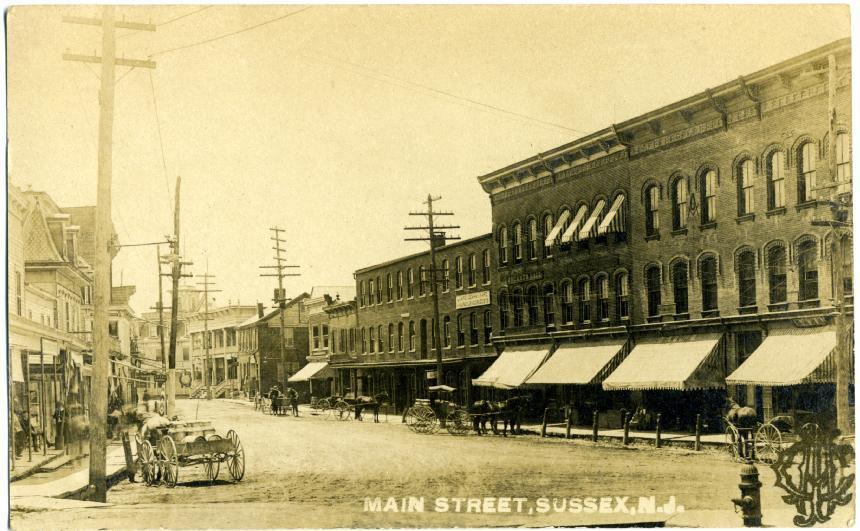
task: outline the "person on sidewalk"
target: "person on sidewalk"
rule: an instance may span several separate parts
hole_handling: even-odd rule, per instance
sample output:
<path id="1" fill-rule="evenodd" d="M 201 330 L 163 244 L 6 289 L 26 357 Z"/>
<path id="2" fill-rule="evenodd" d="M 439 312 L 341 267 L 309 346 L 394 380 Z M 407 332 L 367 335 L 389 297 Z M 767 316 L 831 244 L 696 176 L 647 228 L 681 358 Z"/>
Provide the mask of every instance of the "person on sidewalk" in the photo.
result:
<path id="1" fill-rule="evenodd" d="M 15 457 L 22 457 L 23 449 L 27 446 L 26 433 L 22 425 L 21 420 L 22 414 L 23 412 L 18 402 L 17 398 L 13 398 L 13 432 L 15 453 Z"/>
<path id="2" fill-rule="evenodd" d="M 294 417 L 299 417 L 298 406 L 298 392 L 294 389 L 290 387 L 287 391 L 287 393 L 292 411 Z"/>

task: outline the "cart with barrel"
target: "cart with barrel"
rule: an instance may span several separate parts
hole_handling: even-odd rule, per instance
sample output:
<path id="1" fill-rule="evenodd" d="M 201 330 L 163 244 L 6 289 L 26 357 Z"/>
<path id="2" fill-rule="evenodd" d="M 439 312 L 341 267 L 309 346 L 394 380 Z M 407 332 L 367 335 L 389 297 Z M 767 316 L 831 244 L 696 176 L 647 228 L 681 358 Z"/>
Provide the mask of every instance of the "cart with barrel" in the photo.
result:
<path id="1" fill-rule="evenodd" d="M 444 428 L 452 435 L 458 436 L 465 435 L 470 431 L 472 422 L 469 413 L 466 408 L 449 399 L 455 388 L 444 385 L 437 385 L 429 388 L 433 398 L 425 399 L 416 399 L 415 403 L 404 412 L 404 421 L 409 429 L 416 433 L 432 434 L 438 432 L 442 427 L 442 420 L 444 420 Z"/>

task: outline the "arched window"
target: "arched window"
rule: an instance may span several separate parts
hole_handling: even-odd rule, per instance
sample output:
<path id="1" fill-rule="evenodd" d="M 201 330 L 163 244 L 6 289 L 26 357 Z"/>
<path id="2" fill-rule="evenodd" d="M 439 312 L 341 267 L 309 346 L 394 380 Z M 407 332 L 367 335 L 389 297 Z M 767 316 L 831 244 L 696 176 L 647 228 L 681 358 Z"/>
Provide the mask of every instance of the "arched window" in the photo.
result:
<path id="1" fill-rule="evenodd" d="M 701 222 L 704 224 L 716 221 L 716 200 L 717 178 L 716 171 L 711 169 L 704 172 L 701 176 L 700 188 L 702 193 L 701 210 Z"/>
<path id="2" fill-rule="evenodd" d="M 578 283 L 579 309 L 579 323 L 583 324 L 589 322 L 591 317 L 590 312 L 590 301 L 591 295 L 590 282 L 588 278 L 581 278 Z"/>
<path id="3" fill-rule="evenodd" d="M 649 267 L 646 271 L 646 284 L 647 292 L 648 316 L 652 317 L 660 315 L 661 297 L 661 276 L 659 266 L 654 265 Z"/>
<path id="4" fill-rule="evenodd" d="M 675 180 L 672 187 L 673 224 L 673 230 L 679 230 L 687 227 L 688 209 L 688 187 L 686 178 L 680 177 Z"/>
<path id="5" fill-rule="evenodd" d="M 401 321 L 398 325 L 398 337 L 397 341 L 398 351 L 404 351 L 404 325 Z"/>
<path id="6" fill-rule="evenodd" d="M 564 280 L 561 285 L 562 320 L 562 324 L 569 324 L 573 323 L 574 317 L 574 298 L 573 283 L 568 280 Z"/>
<path id="7" fill-rule="evenodd" d="M 375 351 L 375 346 L 376 342 L 375 335 L 375 330 L 372 326 L 368 328 L 369 340 L 369 353 L 374 353 Z"/>
<path id="8" fill-rule="evenodd" d="M 374 280 L 370 278 L 369 283 L 369 305 L 371 305 L 375 304 L 375 287 Z"/>
<path id="9" fill-rule="evenodd" d="M 528 325 L 536 325 L 539 321 L 539 303 L 538 288 L 535 286 L 531 286 L 527 292 L 528 316 Z"/>
<path id="10" fill-rule="evenodd" d="M 397 300 L 403 300 L 403 272 L 398 270 L 397 275 L 397 283 L 396 288 Z"/>
<path id="11" fill-rule="evenodd" d="M 851 169 L 851 148 L 848 134 L 844 132 L 836 134 L 836 140 L 835 144 L 836 152 L 836 173 L 837 189 L 838 193 L 846 193 L 851 191 L 851 182 L 852 178 Z"/>
<path id="12" fill-rule="evenodd" d="M 376 303 L 378 304 L 382 304 L 383 300 L 382 293 L 383 288 L 382 286 L 381 277 L 377 275 L 376 280 L 376 287 L 377 291 L 376 296 Z M 390 283 L 389 281 L 389 285 L 390 287 Z"/>
<path id="13" fill-rule="evenodd" d="M 756 274 L 755 253 L 751 250 L 745 250 L 738 255 L 737 262 L 739 297 L 739 305 L 741 308 L 748 307 L 753 307 L 757 305 L 756 294 Z"/>
<path id="14" fill-rule="evenodd" d="M 508 294 L 503 291 L 499 293 L 499 309 L 500 327 L 503 331 L 508 328 L 508 323 L 509 301 Z"/>
<path id="15" fill-rule="evenodd" d="M 621 272 L 615 276 L 616 318 L 620 320 L 629 318 L 629 278 L 627 272 Z"/>
<path id="16" fill-rule="evenodd" d="M 418 271 L 418 292 L 419 296 L 425 296 L 425 288 L 427 284 L 428 279 L 426 277 L 425 270 L 423 266 L 419 266 Z"/>
<path id="17" fill-rule="evenodd" d="M 409 321 L 408 327 L 409 341 L 409 351 L 413 353 L 416 349 L 416 336 L 415 325 L 414 321 Z"/>
<path id="18" fill-rule="evenodd" d="M 768 209 L 770 210 L 785 207 L 785 168 L 786 164 L 785 157 L 785 153 L 781 151 L 774 151 L 767 159 L 767 181 Z"/>
<path id="19" fill-rule="evenodd" d="M 513 327 L 522 327 L 524 315 L 523 312 L 523 298 L 522 291 L 518 288 L 513 290 L 511 294 L 513 309 Z"/>
<path id="20" fill-rule="evenodd" d="M 445 258 L 442 262 L 442 291 L 445 292 L 449 291 L 450 267 L 449 260 Z M 430 274 L 432 275 L 432 271 Z"/>
<path id="21" fill-rule="evenodd" d="M 378 325 L 377 329 L 378 351 L 380 353 L 384 352 L 383 329 L 382 325 Z"/>
<path id="22" fill-rule="evenodd" d="M 815 144 L 809 141 L 802 144 L 798 149 L 797 157 L 798 163 L 798 198 L 801 203 L 815 200 L 817 196 L 816 191 L 816 165 Z"/>
<path id="23" fill-rule="evenodd" d="M 659 209 L 660 193 L 659 186 L 655 184 L 650 186 L 646 189 L 645 195 L 646 235 L 654 235 L 658 233 L 660 228 L 659 213 Z"/>
<path id="24" fill-rule="evenodd" d="M 489 345 L 492 341 L 492 325 L 491 310 L 485 310 L 483 315 L 484 331 L 484 344 Z"/>
<path id="25" fill-rule="evenodd" d="M 457 346 L 462 348 L 465 344 L 464 318 L 462 314 L 457 314 Z"/>
<path id="26" fill-rule="evenodd" d="M 555 325 L 554 313 L 555 307 L 555 296 L 553 284 L 546 284 L 543 289 L 543 304 L 544 320 L 547 327 L 551 327 Z"/>
<path id="27" fill-rule="evenodd" d="M 546 214 L 543 219 L 543 226 L 544 234 L 543 232 L 544 242 L 544 257 L 547 258 L 552 256 L 552 245 L 546 245 L 546 238 L 551 232 L 553 228 L 553 218 L 552 214 Z"/>
<path id="28" fill-rule="evenodd" d="M 386 276 L 386 298 L 387 302 L 392 302 L 393 298 L 393 285 L 392 276 L 389 272 Z"/>
<path id="29" fill-rule="evenodd" d="M 818 299 L 818 270 L 816 254 L 816 242 L 811 240 L 805 240 L 797 246 L 797 256 L 799 287 L 798 294 L 798 300 L 802 301 Z"/>
<path id="30" fill-rule="evenodd" d="M 784 247 L 780 246 L 774 246 L 768 252 L 767 260 L 769 289 L 769 300 L 770 304 L 779 304 L 787 302 L 786 252 Z"/>
<path id="31" fill-rule="evenodd" d="M 597 297 L 596 316 L 596 320 L 599 322 L 609 320 L 609 297 L 608 280 L 606 275 L 601 275 L 596 278 L 595 289 Z"/>
<path id="32" fill-rule="evenodd" d="M 672 278 L 675 309 L 675 315 L 688 314 L 688 266 L 686 262 L 680 261 L 673 265 L 672 270 Z"/>
<path id="33" fill-rule="evenodd" d="M 513 252 L 514 260 L 517 262 L 521 261 L 523 257 L 522 252 L 522 232 L 521 225 L 518 221 L 512 225 L 513 239 Z"/>
<path id="34" fill-rule="evenodd" d="M 700 276 L 702 295 L 702 308 L 703 312 L 714 312 L 718 310 L 718 294 L 717 271 L 717 261 L 715 256 L 711 255 L 707 255 L 700 260 Z"/>
<path id="35" fill-rule="evenodd" d="M 443 319 L 443 347 L 447 348 L 451 346 L 450 322 L 451 322 L 450 316 L 445 315 Z"/>
<path id="36" fill-rule="evenodd" d="M 467 274 L 468 285 L 471 287 L 476 285 L 477 269 L 477 260 L 476 255 L 473 253 L 469 255 L 468 268 L 468 276 Z"/>
<path id="37" fill-rule="evenodd" d="M 531 261 L 538 258 L 538 227 L 536 219 L 530 219 L 528 223 L 528 257 Z"/>
<path id="38" fill-rule="evenodd" d="M 414 295 L 414 271 L 412 267 L 407 270 L 407 297 L 411 299 Z"/>
<path id="39" fill-rule="evenodd" d="M 751 159 L 745 159 L 740 164 L 738 168 L 738 214 L 742 216 L 753 213 L 755 208 L 754 203 L 754 189 L 755 165 Z"/>
<path id="40" fill-rule="evenodd" d="M 482 253 L 482 282 L 487 285 L 490 281 L 491 264 L 490 251 L 489 249 L 484 249 Z"/>
<path id="41" fill-rule="evenodd" d="M 463 285 L 463 268 L 462 257 L 458 255 L 455 259 L 455 289 L 460 289 Z"/>
<path id="42" fill-rule="evenodd" d="M 478 320 L 476 312 L 471 312 L 469 316 L 470 344 L 472 346 L 477 346 L 479 342 Z"/>
<path id="43" fill-rule="evenodd" d="M 507 265 L 509 257 L 508 254 L 508 234 L 507 227 L 503 226 L 499 229 L 498 237 L 499 261 L 501 265 Z"/>
<path id="44" fill-rule="evenodd" d="M 395 348 L 394 337 L 394 325 L 389 322 L 388 329 L 388 336 L 387 334 L 388 348 L 389 352 L 394 352 Z"/>

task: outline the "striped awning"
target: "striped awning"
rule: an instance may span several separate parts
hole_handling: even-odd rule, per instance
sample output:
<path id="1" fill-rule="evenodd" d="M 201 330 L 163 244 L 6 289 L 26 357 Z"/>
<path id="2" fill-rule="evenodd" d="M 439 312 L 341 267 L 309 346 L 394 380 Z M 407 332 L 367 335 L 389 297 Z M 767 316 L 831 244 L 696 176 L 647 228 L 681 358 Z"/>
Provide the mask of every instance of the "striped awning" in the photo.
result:
<path id="1" fill-rule="evenodd" d="M 565 231 L 561 238 L 561 243 L 567 243 L 574 239 L 578 242 L 578 231 L 580 226 L 583 222 L 587 213 L 587 207 L 583 205 L 579 209 L 568 227 Z"/>
<path id="2" fill-rule="evenodd" d="M 638 343 L 617 369 L 603 381 L 603 389 L 608 390 L 692 390 L 721 388 L 725 387 L 724 380 L 723 361 L 719 355 L 720 334 L 702 334 L 666 338 Z"/>
<path id="3" fill-rule="evenodd" d="M 288 382 L 295 382 L 306 381 L 315 378 L 327 377 L 327 375 L 322 373 L 328 366 L 328 362 L 311 362 L 304 366 L 294 375 L 288 378 Z"/>
<path id="4" fill-rule="evenodd" d="M 625 349 L 625 342 L 620 341 L 595 343 L 571 343 L 560 346 L 554 353 L 525 383 L 530 384 L 566 385 L 573 384 L 583 385 L 599 383 L 615 369 L 623 358 Z"/>
<path id="5" fill-rule="evenodd" d="M 775 331 L 766 337 L 760 346 L 731 374 L 726 379 L 726 384 L 733 385 L 785 386 L 811 383 L 832 383 L 836 381 L 835 358 L 834 350 L 837 345 L 836 331 L 832 328 L 793 328 L 781 331 Z"/>
<path id="6" fill-rule="evenodd" d="M 512 389 L 521 386 L 540 366 L 546 359 L 549 353 L 550 347 L 534 345 L 529 347 L 513 347 L 506 349 L 486 371 L 478 378 L 472 380 L 473 385 L 477 386 L 492 387 L 503 389 Z"/>
<path id="7" fill-rule="evenodd" d="M 624 215 L 623 204 L 626 197 L 622 194 L 617 196 L 606 215 L 599 225 L 597 231 L 600 235 L 605 234 L 608 232 L 614 232 L 616 233 L 625 231 Z"/>
<path id="8" fill-rule="evenodd" d="M 595 206 L 591 213 L 591 214 L 579 232 L 579 240 L 587 239 L 595 235 L 597 226 L 596 225 L 598 219 L 602 213 L 605 206 L 605 201 L 601 199 Z"/>
<path id="9" fill-rule="evenodd" d="M 570 216 L 570 210 L 564 210 L 547 236 L 545 240 L 545 246 L 549 247 L 553 245 L 564 227 L 566 222 Z"/>

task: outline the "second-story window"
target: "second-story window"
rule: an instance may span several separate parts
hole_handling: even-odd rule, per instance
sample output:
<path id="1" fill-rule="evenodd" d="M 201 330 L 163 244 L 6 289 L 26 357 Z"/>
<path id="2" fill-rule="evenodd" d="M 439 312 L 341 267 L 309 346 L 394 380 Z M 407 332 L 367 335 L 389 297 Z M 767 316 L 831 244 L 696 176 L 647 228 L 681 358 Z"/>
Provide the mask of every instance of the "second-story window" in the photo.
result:
<path id="1" fill-rule="evenodd" d="M 535 325 L 539 323 L 539 308 L 540 306 L 539 301 L 538 288 L 535 286 L 531 286 L 527 292 L 528 316 L 528 325 Z"/>
<path id="2" fill-rule="evenodd" d="M 427 281 L 425 270 L 423 266 L 419 266 L 418 271 L 418 292 L 419 296 L 425 296 L 425 289 Z"/>
<path id="3" fill-rule="evenodd" d="M 848 134 L 843 132 L 836 135 L 836 140 L 835 144 L 836 150 L 836 171 L 837 193 L 846 193 L 851 191 L 851 182 L 852 178 L 851 169 L 851 148 Z"/>
<path id="4" fill-rule="evenodd" d="M 398 270 L 397 274 L 396 291 L 397 300 L 403 300 L 403 272 Z"/>
<path id="5" fill-rule="evenodd" d="M 477 260 L 476 255 L 473 253 L 469 255 L 467 280 L 470 287 L 476 286 L 477 268 Z"/>
<path id="6" fill-rule="evenodd" d="M 386 276 L 386 298 L 387 302 L 392 302 L 393 298 L 393 283 L 392 276 L 389 272 Z"/>
<path id="7" fill-rule="evenodd" d="M 369 289 L 369 305 L 371 305 L 375 304 L 375 290 L 374 281 L 375 280 L 371 279 L 368 281 Z"/>
<path id="8" fill-rule="evenodd" d="M 328 325 L 323 324 L 321 328 L 321 334 L 323 345 L 322 345 L 324 349 L 328 349 L 329 345 L 329 334 Z"/>
<path id="9" fill-rule="evenodd" d="M 509 299 L 506 292 L 499 292 L 499 307 L 500 329 L 505 330 L 508 326 Z"/>
<path id="10" fill-rule="evenodd" d="M 718 293 L 717 270 L 717 262 L 715 256 L 711 255 L 704 257 L 701 261 L 700 266 L 702 298 L 702 308 L 703 312 L 715 312 L 718 308 Z"/>
<path id="11" fill-rule="evenodd" d="M 388 348 L 389 352 L 394 352 L 395 348 L 394 337 L 394 325 L 391 323 L 389 323 L 388 328 L 388 333 L 387 338 Z"/>
<path id="12" fill-rule="evenodd" d="M 688 266 L 686 262 L 678 261 L 672 268 L 672 277 L 675 311 L 676 315 L 688 314 Z"/>
<path id="13" fill-rule="evenodd" d="M 382 304 L 383 300 L 382 293 L 383 288 L 381 278 L 382 277 L 378 276 L 376 278 L 376 290 L 377 288 L 376 295 L 376 303 L 378 304 Z M 389 285 L 390 287 L 390 283 L 389 281 Z M 390 293 L 390 288 L 389 291 Z"/>
<path id="14" fill-rule="evenodd" d="M 482 253 L 482 281 L 485 285 L 490 282 L 490 270 L 491 266 L 490 249 L 484 249 Z"/>
<path id="15" fill-rule="evenodd" d="M 408 331 L 409 351 L 413 353 L 416 349 L 416 340 L 415 325 L 414 321 L 410 321 L 408 327 Z"/>
<path id="16" fill-rule="evenodd" d="M 627 272 L 622 272 L 616 275 L 615 282 L 616 312 L 617 319 L 620 320 L 629 318 L 629 280 Z"/>
<path id="17" fill-rule="evenodd" d="M 378 352 L 382 353 L 383 352 L 384 352 L 383 329 L 382 325 L 378 325 L 377 330 Z"/>
<path id="18" fill-rule="evenodd" d="M 530 219 L 528 223 L 528 257 L 530 260 L 534 260 L 538 258 L 538 225 L 536 219 Z"/>
<path id="19" fill-rule="evenodd" d="M 798 197 L 800 202 L 807 202 L 815 200 L 817 196 L 816 189 L 816 165 L 815 144 L 812 142 L 805 142 L 798 150 Z"/>
<path id="20" fill-rule="evenodd" d="M 742 216 L 753 213 L 755 208 L 754 201 L 754 183 L 755 175 L 754 164 L 751 159 L 746 159 L 738 166 L 738 214 Z"/>
<path id="21" fill-rule="evenodd" d="M 464 322 L 464 318 L 462 314 L 458 314 L 457 319 L 457 346 L 461 347 L 465 346 L 465 337 Z"/>
<path id="22" fill-rule="evenodd" d="M 483 315 L 484 333 L 484 344 L 489 345 L 492 341 L 492 325 L 491 310 L 485 310 Z"/>
<path id="23" fill-rule="evenodd" d="M 660 190 L 658 185 L 651 185 L 645 193 L 646 236 L 654 235 L 658 233 L 660 228 L 659 213 Z"/>
<path id="24" fill-rule="evenodd" d="M 449 291 L 450 266 L 447 258 L 442 261 L 442 291 L 445 292 Z"/>
<path id="25" fill-rule="evenodd" d="M 579 306 L 579 320 L 580 324 L 590 322 L 591 317 L 590 312 L 591 291 L 590 286 L 590 282 L 588 278 L 581 278 L 578 284 Z"/>
<path id="26" fill-rule="evenodd" d="M 772 210 L 784 207 L 786 203 L 785 198 L 785 153 L 781 151 L 776 151 L 769 156 L 767 160 L 767 186 L 768 210 Z"/>
<path id="27" fill-rule="evenodd" d="M 403 344 L 404 336 L 404 325 L 401 321 L 398 325 L 397 349 L 402 352 L 404 349 L 404 342 Z"/>
<path id="28" fill-rule="evenodd" d="M 701 220 L 702 224 L 711 223 L 716 220 L 716 200 L 717 178 L 716 170 L 708 170 L 702 175 L 701 182 L 702 197 Z"/>
<path id="29" fill-rule="evenodd" d="M 519 262 L 523 259 L 522 248 L 522 230 L 521 226 L 519 222 L 512 224 L 513 240 L 513 256 L 515 262 Z"/>
<path id="30" fill-rule="evenodd" d="M 799 281 L 798 300 L 802 301 L 818 299 L 818 269 L 816 255 L 816 242 L 808 240 L 798 245 L 797 250 L 798 277 Z"/>
<path id="31" fill-rule="evenodd" d="M 459 289 L 463 287 L 463 268 L 462 257 L 458 255 L 455 259 L 455 289 Z"/>
<path id="32" fill-rule="evenodd" d="M 319 328 L 318 326 L 314 326 L 312 330 L 313 340 L 313 347 L 315 350 L 320 348 L 320 337 L 319 332 L 320 334 Z"/>
<path id="33" fill-rule="evenodd" d="M 659 266 L 650 266 L 646 271 L 647 306 L 647 308 L 649 317 L 654 317 L 660 315 L 661 297 L 661 276 Z"/>
<path id="34" fill-rule="evenodd" d="M 574 297 L 573 282 L 567 280 L 562 283 L 561 288 L 562 321 L 563 324 L 569 324 L 573 323 L 574 317 Z"/>
<path id="35" fill-rule="evenodd" d="M 686 178 L 680 177 L 674 181 L 672 188 L 673 224 L 673 230 L 679 230 L 686 228 L 688 215 L 688 188 Z"/>
<path id="36" fill-rule="evenodd" d="M 747 250 L 740 253 L 737 260 L 737 267 L 739 295 L 739 304 L 740 308 L 756 306 L 756 274 L 755 253 L 751 250 Z"/>
<path id="37" fill-rule="evenodd" d="M 507 265 L 509 259 L 508 252 L 508 232 L 506 227 L 503 226 L 499 229 L 498 236 L 499 262 L 501 266 Z"/>
<path id="38" fill-rule="evenodd" d="M 376 342 L 375 335 L 375 330 L 373 326 L 369 327 L 368 326 L 369 342 L 369 353 L 374 353 L 375 351 L 375 346 Z"/>
<path id="39" fill-rule="evenodd" d="M 513 310 L 513 325 L 515 328 L 522 327 L 524 323 L 523 295 L 521 290 L 515 289 L 511 294 Z"/>
<path id="40" fill-rule="evenodd" d="M 546 284 L 543 289 L 543 301 L 544 321 L 547 327 L 551 327 L 555 325 L 555 296 L 553 284 Z"/>
<path id="41" fill-rule="evenodd" d="M 407 270 L 407 297 L 411 299 L 414 295 L 414 271 L 412 267 Z"/>
<path id="42" fill-rule="evenodd" d="M 450 323 L 451 321 L 450 316 L 445 315 L 443 319 L 443 336 L 442 340 L 444 349 L 451 346 L 451 342 Z"/>
<path id="43" fill-rule="evenodd" d="M 544 241 L 544 246 L 543 244 L 544 252 L 544 258 L 548 258 L 552 256 L 552 241 L 548 246 L 546 239 L 550 234 L 554 226 L 552 214 L 546 214 L 543 219 Z"/>
<path id="44" fill-rule="evenodd" d="M 608 320 L 609 318 L 609 297 L 608 280 L 605 275 L 601 275 L 596 280 L 597 308 L 596 306 L 597 314 L 596 318 L 598 322 Z"/>
<path id="45" fill-rule="evenodd" d="M 769 300 L 770 304 L 780 304 L 787 302 L 787 288 L 786 257 L 785 248 L 781 246 L 775 246 L 768 251 L 767 261 L 769 289 Z"/>
<path id="46" fill-rule="evenodd" d="M 472 346 L 477 346 L 479 342 L 479 333 L 478 328 L 477 315 L 475 312 L 471 312 L 469 316 L 470 344 Z"/>

